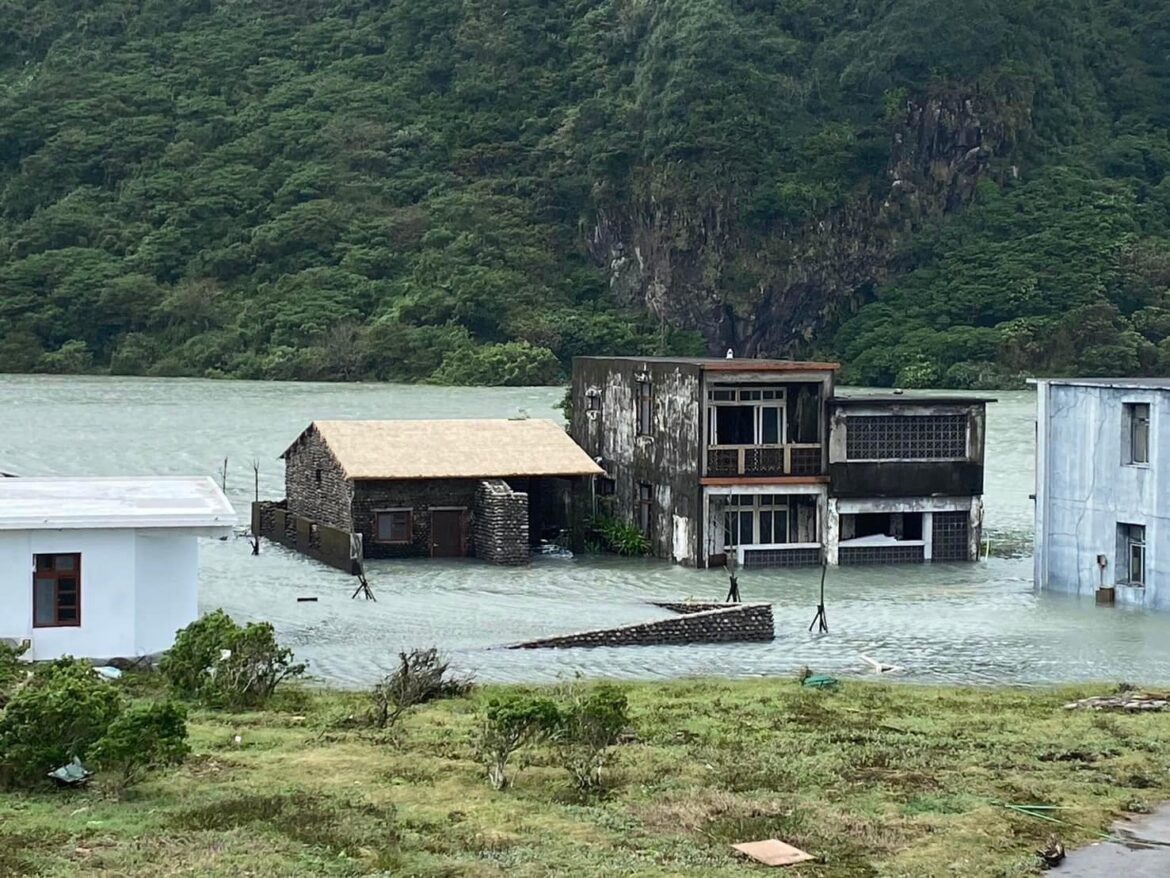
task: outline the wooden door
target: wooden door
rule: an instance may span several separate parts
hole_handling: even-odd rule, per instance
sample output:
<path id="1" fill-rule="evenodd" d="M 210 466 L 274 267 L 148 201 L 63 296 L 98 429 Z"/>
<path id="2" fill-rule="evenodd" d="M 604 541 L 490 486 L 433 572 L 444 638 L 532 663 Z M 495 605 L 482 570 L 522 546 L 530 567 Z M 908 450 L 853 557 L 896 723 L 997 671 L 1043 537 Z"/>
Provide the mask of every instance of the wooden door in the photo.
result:
<path id="1" fill-rule="evenodd" d="M 466 555 L 466 538 L 465 529 L 466 509 L 437 509 L 431 511 L 431 557 L 462 557 Z"/>

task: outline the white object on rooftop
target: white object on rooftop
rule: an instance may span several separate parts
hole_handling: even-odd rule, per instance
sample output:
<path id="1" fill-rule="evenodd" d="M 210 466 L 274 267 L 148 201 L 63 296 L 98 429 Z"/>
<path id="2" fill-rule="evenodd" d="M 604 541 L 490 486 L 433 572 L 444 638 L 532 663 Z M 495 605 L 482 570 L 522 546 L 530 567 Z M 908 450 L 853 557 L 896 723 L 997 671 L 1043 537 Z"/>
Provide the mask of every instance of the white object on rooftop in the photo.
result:
<path id="1" fill-rule="evenodd" d="M 209 477 L 118 477 L 114 478 L 27 477 L 0 480 L 0 530 L 143 528 L 229 529 L 237 523 L 237 514 L 219 487 Z"/>

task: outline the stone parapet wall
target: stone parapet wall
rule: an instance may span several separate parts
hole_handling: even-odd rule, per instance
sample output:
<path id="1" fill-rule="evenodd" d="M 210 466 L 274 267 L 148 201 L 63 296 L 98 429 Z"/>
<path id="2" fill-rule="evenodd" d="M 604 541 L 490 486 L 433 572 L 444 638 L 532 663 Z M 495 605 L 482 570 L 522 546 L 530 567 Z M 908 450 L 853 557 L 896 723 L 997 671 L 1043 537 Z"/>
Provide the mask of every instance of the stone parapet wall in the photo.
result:
<path id="1" fill-rule="evenodd" d="M 700 643 L 751 642 L 770 641 L 774 639 L 774 622 L 771 604 L 762 603 L 745 603 L 690 613 L 666 619 L 618 627 L 539 639 L 509 646 L 510 649 L 675 645 Z"/>
<path id="2" fill-rule="evenodd" d="M 691 614 L 720 609 L 736 608 L 743 605 L 738 603 L 718 602 L 711 601 L 705 602 L 694 601 L 674 602 L 667 602 L 651 601 L 649 604 L 681 614 Z"/>
<path id="3" fill-rule="evenodd" d="M 514 491 L 505 481 L 496 479 L 483 481 L 479 485 L 474 496 L 472 534 L 475 555 L 482 560 L 505 565 L 523 565 L 529 563 L 531 554 L 529 539 L 529 499 L 526 493 Z"/>
<path id="4" fill-rule="evenodd" d="M 262 501 L 252 504 L 252 534 L 273 541 L 348 573 L 353 574 L 357 572 L 357 563 L 353 557 L 351 535 L 346 531 L 308 520 L 293 513 L 283 504 Z"/>

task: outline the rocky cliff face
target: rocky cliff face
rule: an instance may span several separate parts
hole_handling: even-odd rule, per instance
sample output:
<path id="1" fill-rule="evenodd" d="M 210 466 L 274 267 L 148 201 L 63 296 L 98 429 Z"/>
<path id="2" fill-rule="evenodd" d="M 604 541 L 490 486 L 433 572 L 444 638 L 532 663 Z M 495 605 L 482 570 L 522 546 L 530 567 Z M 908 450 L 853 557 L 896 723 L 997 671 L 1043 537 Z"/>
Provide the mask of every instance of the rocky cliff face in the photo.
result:
<path id="1" fill-rule="evenodd" d="M 891 272 L 897 244 L 924 220 L 961 209 L 971 200 L 981 179 L 1000 180 L 1017 172 L 1010 160 L 1030 120 L 1031 96 L 1002 98 L 969 92 L 909 101 L 891 130 L 890 157 L 883 180 L 866 195 L 851 197 L 846 204 L 798 227 L 786 226 L 762 234 L 741 222 L 733 169 L 704 202 L 673 197 L 667 184 L 642 187 L 650 193 L 621 211 L 600 211 L 588 239 L 591 256 L 608 270 L 612 293 L 621 304 L 641 306 L 673 325 L 701 330 L 713 355 L 731 348 L 740 356 L 796 356 L 826 327 L 857 308 Z M 725 294 L 732 259 L 738 276 L 749 275 L 751 294 L 730 301 Z"/>

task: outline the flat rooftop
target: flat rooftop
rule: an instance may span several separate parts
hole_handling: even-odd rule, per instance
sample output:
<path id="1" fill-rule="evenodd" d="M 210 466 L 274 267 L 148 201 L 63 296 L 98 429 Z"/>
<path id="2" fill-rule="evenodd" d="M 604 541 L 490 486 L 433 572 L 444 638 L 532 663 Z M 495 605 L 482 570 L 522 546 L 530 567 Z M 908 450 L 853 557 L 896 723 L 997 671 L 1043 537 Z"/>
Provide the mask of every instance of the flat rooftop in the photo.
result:
<path id="1" fill-rule="evenodd" d="M 226 497 L 212 479 L 207 477 L 117 477 L 111 478 L 18 477 L 0 479 L 0 530 L 155 528 L 219 529 L 233 527 L 237 522 L 236 513 Z"/>
<path id="2" fill-rule="evenodd" d="M 1108 387 L 1142 389 L 1170 389 L 1170 378 L 1034 378 L 1027 382 L 1031 384 L 1042 384 Z"/>
<path id="3" fill-rule="evenodd" d="M 847 395 L 830 397 L 829 405 L 847 406 L 873 404 L 920 404 L 963 405 L 996 403 L 997 399 L 990 397 L 949 394 L 915 393 L 883 393 L 867 395 Z"/>
<path id="4" fill-rule="evenodd" d="M 680 357 L 599 356 L 574 358 L 586 361 L 618 361 L 635 363 L 672 364 L 697 366 L 704 370 L 712 371 L 837 371 L 841 368 L 839 363 L 759 358 Z"/>

